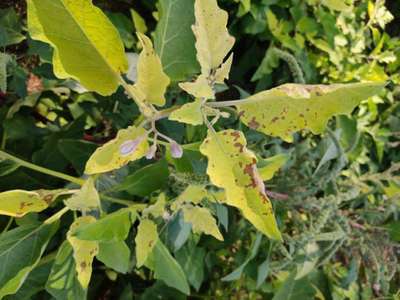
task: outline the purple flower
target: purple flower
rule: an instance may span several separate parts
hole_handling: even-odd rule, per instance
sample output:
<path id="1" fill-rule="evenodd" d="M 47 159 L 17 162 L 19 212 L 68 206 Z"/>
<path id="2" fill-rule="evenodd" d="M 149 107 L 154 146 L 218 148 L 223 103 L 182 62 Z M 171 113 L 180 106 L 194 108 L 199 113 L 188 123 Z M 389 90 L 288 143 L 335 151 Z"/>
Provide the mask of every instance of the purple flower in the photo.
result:
<path id="1" fill-rule="evenodd" d="M 171 154 L 173 158 L 181 158 L 183 154 L 183 150 L 181 146 L 177 143 L 175 141 L 171 141 L 170 144 L 170 148 Z"/>

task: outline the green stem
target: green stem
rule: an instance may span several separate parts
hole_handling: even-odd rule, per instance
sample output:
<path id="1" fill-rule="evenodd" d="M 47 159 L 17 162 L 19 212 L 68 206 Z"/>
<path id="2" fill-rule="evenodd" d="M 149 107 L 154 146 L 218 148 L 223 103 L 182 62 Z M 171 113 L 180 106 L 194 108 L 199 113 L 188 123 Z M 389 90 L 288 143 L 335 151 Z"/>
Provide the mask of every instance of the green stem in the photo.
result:
<path id="1" fill-rule="evenodd" d="M 69 208 L 67 207 L 65 207 L 59 211 L 55 214 L 50 217 L 43 222 L 46 224 L 50 224 L 60 219 L 65 213 L 69 211 Z"/>
<path id="2" fill-rule="evenodd" d="M 14 217 L 10 217 L 9 221 L 8 222 L 3 230 L 0 235 L 8 231 L 8 230 L 12 224 L 14 220 Z"/>
<path id="3" fill-rule="evenodd" d="M 138 203 L 136 203 L 132 201 L 116 198 L 104 194 L 100 194 L 100 197 L 104 200 L 113 203 L 120 204 L 126 206 L 131 206 Z"/>
<path id="4" fill-rule="evenodd" d="M 28 162 L 18 158 L 12 155 L 0 150 L 0 158 L 7 159 L 13 161 L 19 165 L 35 171 L 55 177 L 80 185 L 84 184 L 85 180 L 75 177 L 59 172 L 48 169 Z"/>

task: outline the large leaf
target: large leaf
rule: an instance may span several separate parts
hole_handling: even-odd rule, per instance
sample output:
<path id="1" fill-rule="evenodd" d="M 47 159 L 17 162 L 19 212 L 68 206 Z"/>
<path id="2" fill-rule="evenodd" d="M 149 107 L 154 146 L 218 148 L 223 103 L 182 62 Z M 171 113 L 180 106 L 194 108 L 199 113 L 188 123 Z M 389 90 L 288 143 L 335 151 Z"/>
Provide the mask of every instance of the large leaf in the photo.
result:
<path id="1" fill-rule="evenodd" d="M 64 241 L 61 245 L 59 249 L 54 263 L 49 277 L 46 286 L 46 290 L 54 297 L 58 300 L 65 300 L 86 299 L 86 291 L 80 284 L 76 275 L 76 268 L 75 261 L 73 257 L 73 250 L 71 246 L 68 241 Z"/>
<path id="2" fill-rule="evenodd" d="M 384 83 L 356 83 L 354 84 L 314 85 L 286 84 L 273 89 L 258 93 L 246 99 L 244 103 L 237 105 L 241 119 L 245 124 L 251 128 L 272 136 L 277 136 L 287 141 L 292 141 L 292 133 L 304 129 L 309 129 L 312 133 L 317 134 L 321 133 L 325 128 L 328 121 L 332 116 L 342 114 L 350 114 L 355 107 L 363 100 L 378 93 L 383 87 Z"/>
<path id="3" fill-rule="evenodd" d="M 74 1 L 60 0 L 28 0 L 28 23 L 29 31 L 33 39 L 39 40 L 50 44 L 55 48 L 53 60 L 55 74 L 61 78 L 72 77 L 78 79 L 87 89 L 95 91 L 103 95 L 108 95 L 113 93 L 119 85 L 120 73 L 126 71 L 128 67 L 123 44 L 116 29 L 100 9 L 94 6 L 91 0 L 78 0 Z"/>
<path id="4" fill-rule="evenodd" d="M 271 203 L 265 193 L 265 188 L 262 180 L 257 170 L 256 164 L 257 160 L 254 154 L 246 148 L 246 141 L 244 136 L 241 132 L 233 130 L 227 130 L 217 133 L 210 132 L 208 136 L 204 141 L 200 148 L 201 153 L 208 157 L 208 165 L 207 172 L 212 183 L 217 186 L 225 189 L 226 197 L 226 203 L 240 209 L 245 217 L 259 230 L 269 237 L 280 240 L 281 237 L 273 212 Z"/>
<path id="5" fill-rule="evenodd" d="M 152 251 L 158 239 L 157 227 L 155 223 L 149 219 L 145 219 L 140 222 L 138 227 L 138 231 L 135 238 L 136 248 L 136 253 L 137 267 L 140 267 L 145 264 L 145 263 Z"/>
<path id="6" fill-rule="evenodd" d="M 58 222 L 51 224 L 44 224 L 38 227 L 34 225 L 23 226 L 9 231 L 1 235 L 0 240 L 0 264 L 1 268 L 0 279 L 0 299 L 7 295 L 15 293 L 23 283 L 31 271 L 32 271 L 39 261 L 49 241 L 58 228 Z"/>
<path id="7" fill-rule="evenodd" d="M 195 40 L 191 27 L 194 22 L 194 0 L 160 0 L 160 18 L 155 33 L 155 48 L 162 62 L 164 70 L 173 81 L 179 81 L 184 80 L 189 76 L 198 72 L 199 66 L 196 59 Z"/>
<path id="8" fill-rule="evenodd" d="M 90 175 L 92 174 L 108 172 L 119 168 L 125 165 L 131 161 L 139 159 L 146 155 L 148 149 L 148 145 L 146 131 L 142 128 L 137 128 L 132 126 L 125 129 L 123 129 L 118 132 L 117 137 L 96 150 L 89 160 L 86 165 L 85 173 Z"/>

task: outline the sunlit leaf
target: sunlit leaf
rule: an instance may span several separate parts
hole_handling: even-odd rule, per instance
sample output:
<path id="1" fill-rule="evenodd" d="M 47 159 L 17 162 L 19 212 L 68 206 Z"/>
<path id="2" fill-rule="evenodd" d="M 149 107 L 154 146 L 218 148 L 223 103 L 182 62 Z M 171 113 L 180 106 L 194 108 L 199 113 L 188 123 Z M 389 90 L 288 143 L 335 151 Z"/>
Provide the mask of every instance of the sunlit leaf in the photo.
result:
<path id="1" fill-rule="evenodd" d="M 259 230 L 269 237 L 280 240 L 281 236 L 274 216 L 271 203 L 265 193 L 265 188 L 256 166 L 256 158 L 254 154 L 246 148 L 246 141 L 244 136 L 241 132 L 233 130 L 225 130 L 216 134 L 210 132 L 208 136 L 204 141 L 200 148 L 201 153 L 208 157 L 208 165 L 207 172 L 212 183 L 217 186 L 225 189 L 226 195 L 226 203 L 240 209 L 245 217 Z"/>
<path id="2" fill-rule="evenodd" d="M 242 122 L 251 128 L 272 136 L 277 136 L 287 141 L 292 141 L 292 133 L 304 129 L 308 129 L 315 134 L 319 134 L 324 130 L 329 119 L 334 115 L 349 114 L 360 102 L 377 93 L 383 88 L 384 83 L 372 83 L 337 84 L 331 85 L 312 85 L 286 84 L 273 89 L 261 92 L 247 98 L 245 103 L 237 105 Z"/>
<path id="3" fill-rule="evenodd" d="M 184 221 L 192 224 L 192 229 L 194 233 L 204 233 L 212 236 L 221 241 L 223 241 L 223 237 L 219 230 L 215 220 L 208 209 L 202 207 L 189 205 L 185 205 L 182 210 L 183 211 Z"/>
<path id="4" fill-rule="evenodd" d="M 56 75 L 61 78 L 72 77 L 78 79 L 87 89 L 92 90 L 104 95 L 112 94 L 119 87 L 120 74 L 126 71 L 128 67 L 123 44 L 116 29 L 100 9 L 94 6 L 91 1 L 85 0 L 68 1 L 64 0 L 28 0 L 28 28 L 32 38 L 51 44 L 54 48 L 53 64 Z"/>
<path id="5" fill-rule="evenodd" d="M 203 199 L 208 197 L 209 195 L 204 185 L 202 185 L 192 184 L 187 187 L 178 197 L 173 203 L 170 207 L 174 210 L 179 209 L 182 204 L 186 203 L 199 204 Z"/>
<path id="6" fill-rule="evenodd" d="M 140 223 L 138 227 L 138 231 L 135 238 L 136 248 L 136 253 L 137 267 L 140 267 L 145 264 L 155 245 L 158 239 L 157 227 L 155 223 L 148 219 L 143 219 Z"/>
<path id="7" fill-rule="evenodd" d="M 123 129 L 118 132 L 117 137 L 96 150 L 94 154 L 90 158 L 86 165 L 85 173 L 90 174 L 103 173 L 117 169 L 125 165 L 131 161 L 139 159 L 145 156 L 149 147 L 148 145 L 146 131 L 142 128 L 137 128 L 132 126 L 125 129 Z"/>
<path id="8" fill-rule="evenodd" d="M 272 178 L 277 171 L 286 163 L 289 158 L 289 156 L 285 154 L 280 154 L 273 156 L 266 159 L 262 160 L 262 166 L 258 168 L 259 173 L 263 181 L 266 181 L 272 179 Z"/>
<path id="9" fill-rule="evenodd" d="M 89 177 L 83 185 L 80 190 L 76 192 L 73 196 L 68 199 L 64 201 L 65 205 L 70 209 L 75 211 L 78 210 L 84 212 L 95 210 L 100 210 L 100 198 L 95 186 L 93 177 Z"/>
<path id="10" fill-rule="evenodd" d="M 179 83 L 179 87 L 188 93 L 197 98 L 214 99 L 215 97 L 214 92 L 212 87 L 213 83 L 209 80 L 207 76 L 203 74 L 201 74 L 195 81 L 191 82 Z"/>
<path id="11" fill-rule="evenodd" d="M 185 104 L 181 107 L 176 110 L 173 111 L 169 117 L 170 120 L 176 121 L 192 125 L 199 125 L 203 124 L 203 118 L 201 110 L 202 103 L 202 99 L 196 99 L 194 102 Z"/>

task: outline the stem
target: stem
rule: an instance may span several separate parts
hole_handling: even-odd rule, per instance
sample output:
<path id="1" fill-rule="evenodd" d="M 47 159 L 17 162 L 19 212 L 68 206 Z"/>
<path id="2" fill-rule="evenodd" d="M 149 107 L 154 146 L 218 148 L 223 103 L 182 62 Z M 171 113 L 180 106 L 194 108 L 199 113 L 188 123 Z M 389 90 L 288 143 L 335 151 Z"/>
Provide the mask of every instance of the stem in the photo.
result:
<path id="1" fill-rule="evenodd" d="M 132 201 L 116 198 L 104 194 L 100 194 L 100 197 L 104 200 L 113 203 L 120 204 L 126 206 L 131 206 L 138 203 L 136 203 Z"/>
<path id="2" fill-rule="evenodd" d="M 206 105 L 213 108 L 221 108 L 225 107 L 234 106 L 242 104 L 254 102 L 254 100 L 243 99 L 241 100 L 231 100 L 215 102 L 207 102 Z"/>
<path id="3" fill-rule="evenodd" d="M 50 224 L 60 219 L 65 213 L 69 211 L 69 209 L 68 207 L 64 207 L 63 209 L 59 211 L 55 214 L 50 217 L 43 222 L 46 224 Z"/>
<path id="4" fill-rule="evenodd" d="M 0 158 L 11 160 L 23 167 L 45 174 L 65 180 L 79 185 L 83 185 L 85 181 L 85 180 L 75 177 L 59 172 L 48 169 L 28 162 L 18 158 L 12 155 L 0 150 Z"/>
<path id="5" fill-rule="evenodd" d="M 1 233 L 0 235 L 8 231 L 8 230 L 12 224 L 14 220 L 14 217 L 10 217 L 10 218 L 5 227 Z"/>

